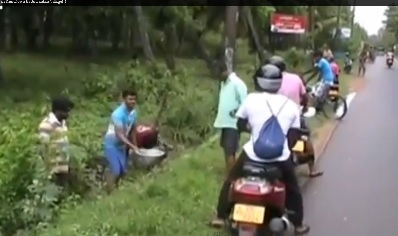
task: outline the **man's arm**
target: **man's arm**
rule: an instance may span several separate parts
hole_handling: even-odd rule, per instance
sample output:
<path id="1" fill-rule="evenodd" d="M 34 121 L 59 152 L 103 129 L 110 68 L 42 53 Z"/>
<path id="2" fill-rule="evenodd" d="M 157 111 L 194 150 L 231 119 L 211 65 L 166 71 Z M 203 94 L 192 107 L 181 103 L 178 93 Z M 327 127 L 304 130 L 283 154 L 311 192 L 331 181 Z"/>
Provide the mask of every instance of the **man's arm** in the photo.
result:
<path id="1" fill-rule="evenodd" d="M 291 123 L 291 128 L 300 128 L 301 126 L 300 117 L 301 119 L 301 113 L 297 106 L 292 106 L 292 109 L 294 109 L 294 115 L 295 113 L 293 120 L 292 125 Z"/>
<path id="2" fill-rule="evenodd" d="M 236 113 L 236 117 L 238 118 L 237 123 L 237 128 L 239 133 L 246 132 L 250 133 L 251 132 L 249 128 L 248 121 L 248 112 L 247 110 L 248 98 L 246 98 L 241 105 Z"/>
<path id="3" fill-rule="evenodd" d="M 133 114 L 131 114 L 131 118 L 132 122 L 131 127 L 130 126 L 128 137 L 132 137 L 132 144 L 136 146 L 137 146 L 136 128 L 136 122 L 137 118 L 136 118 L 137 116 L 136 111 L 135 109 Z"/>
<path id="4" fill-rule="evenodd" d="M 123 117 L 115 113 L 113 113 L 111 117 L 111 122 L 113 123 L 115 131 L 116 136 L 120 139 L 123 143 L 131 148 L 135 149 L 136 147 L 130 142 L 126 136 L 126 131 L 123 124 Z"/>
<path id="5" fill-rule="evenodd" d="M 300 105 L 304 106 L 302 107 L 306 107 L 308 106 L 308 102 L 309 100 L 308 95 L 306 89 L 306 88 L 303 83 L 301 79 L 300 80 Z"/>
<path id="6" fill-rule="evenodd" d="M 247 96 L 248 89 L 247 88 L 246 84 L 242 81 L 241 80 L 239 85 L 238 83 L 237 90 L 238 96 L 240 105 L 244 103 L 243 102 Z"/>

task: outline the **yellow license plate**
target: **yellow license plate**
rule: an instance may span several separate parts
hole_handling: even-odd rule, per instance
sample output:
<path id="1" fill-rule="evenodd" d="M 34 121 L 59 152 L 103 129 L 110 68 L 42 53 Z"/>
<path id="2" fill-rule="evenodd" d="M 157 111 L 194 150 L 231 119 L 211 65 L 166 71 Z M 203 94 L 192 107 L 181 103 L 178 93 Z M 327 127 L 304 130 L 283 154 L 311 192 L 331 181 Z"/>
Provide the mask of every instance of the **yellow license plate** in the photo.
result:
<path id="1" fill-rule="evenodd" d="M 242 222 L 258 224 L 262 224 L 264 219 L 264 216 L 266 208 L 261 206 L 257 206 L 241 204 L 235 204 L 234 209 L 233 216 L 233 220 L 238 222 Z"/>
<path id="2" fill-rule="evenodd" d="M 300 140 L 298 140 L 295 145 L 292 149 L 292 151 L 297 152 L 304 152 L 304 148 L 305 146 L 304 141 Z"/>
<path id="3" fill-rule="evenodd" d="M 329 91 L 329 95 L 335 96 L 333 95 L 338 95 L 338 91 L 331 90 L 333 91 Z"/>

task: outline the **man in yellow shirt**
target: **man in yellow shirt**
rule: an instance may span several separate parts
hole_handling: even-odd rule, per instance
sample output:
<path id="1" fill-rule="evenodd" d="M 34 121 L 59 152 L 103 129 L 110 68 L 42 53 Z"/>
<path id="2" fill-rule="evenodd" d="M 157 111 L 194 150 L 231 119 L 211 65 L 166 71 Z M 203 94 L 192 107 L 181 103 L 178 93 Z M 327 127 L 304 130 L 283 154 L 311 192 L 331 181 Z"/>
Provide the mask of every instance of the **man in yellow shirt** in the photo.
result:
<path id="1" fill-rule="evenodd" d="M 66 125 L 66 121 L 69 116 L 69 112 L 73 109 L 74 105 L 67 97 L 58 97 L 51 100 L 51 111 L 41 122 L 38 128 L 39 136 L 42 146 L 42 157 L 45 164 L 50 173 L 49 173 L 56 183 L 63 186 L 67 183 L 67 176 L 69 173 L 69 160 L 68 147 L 69 143 L 67 135 L 68 129 Z"/>

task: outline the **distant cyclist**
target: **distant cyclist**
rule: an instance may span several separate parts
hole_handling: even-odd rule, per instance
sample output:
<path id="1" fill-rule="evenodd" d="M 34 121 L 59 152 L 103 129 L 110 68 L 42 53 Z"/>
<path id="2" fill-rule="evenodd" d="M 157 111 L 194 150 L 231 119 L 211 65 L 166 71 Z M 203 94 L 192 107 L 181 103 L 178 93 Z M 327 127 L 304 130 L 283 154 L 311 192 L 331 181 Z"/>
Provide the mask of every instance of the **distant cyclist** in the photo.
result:
<path id="1" fill-rule="evenodd" d="M 319 51 L 318 51 L 314 53 L 314 61 L 315 63 L 313 68 L 304 73 L 304 75 L 308 74 L 312 72 L 312 74 L 309 78 L 310 81 L 313 78 L 317 75 L 318 75 L 318 81 L 322 83 L 321 84 L 319 89 L 321 90 L 317 100 L 316 108 L 318 112 L 319 111 L 321 110 L 322 106 L 326 99 L 331 86 L 334 84 L 334 78 L 335 78 L 331 65 L 328 60 L 323 57 L 323 52 Z"/>

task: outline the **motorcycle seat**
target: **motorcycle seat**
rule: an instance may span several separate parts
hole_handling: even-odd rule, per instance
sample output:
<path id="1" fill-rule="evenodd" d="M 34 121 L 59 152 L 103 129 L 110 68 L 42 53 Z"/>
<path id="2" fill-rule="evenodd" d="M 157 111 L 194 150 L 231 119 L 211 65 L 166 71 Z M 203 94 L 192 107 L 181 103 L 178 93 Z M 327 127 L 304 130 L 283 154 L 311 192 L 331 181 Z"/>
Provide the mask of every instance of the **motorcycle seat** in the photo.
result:
<path id="1" fill-rule="evenodd" d="M 251 176 L 256 177 L 265 178 L 271 181 L 277 180 L 281 178 L 282 174 L 280 170 L 277 166 L 270 164 L 249 161 L 243 164 L 243 172 L 245 176 Z"/>

